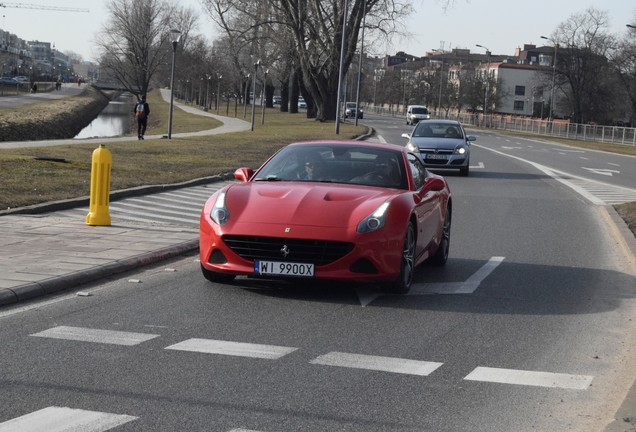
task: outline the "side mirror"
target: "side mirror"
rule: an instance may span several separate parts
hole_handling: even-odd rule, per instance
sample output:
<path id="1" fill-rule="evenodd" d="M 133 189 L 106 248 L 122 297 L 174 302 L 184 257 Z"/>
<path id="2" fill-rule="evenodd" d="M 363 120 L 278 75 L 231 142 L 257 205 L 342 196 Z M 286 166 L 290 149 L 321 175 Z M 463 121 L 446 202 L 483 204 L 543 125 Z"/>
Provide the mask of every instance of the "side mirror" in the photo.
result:
<path id="1" fill-rule="evenodd" d="M 404 133 L 400 136 L 403 138 L 410 139 L 410 134 L 406 133 Z"/>
<path id="2" fill-rule="evenodd" d="M 236 170 L 233 175 L 235 179 L 244 182 L 248 182 L 251 177 L 252 177 L 254 173 L 253 169 L 245 167 Z"/>
<path id="3" fill-rule="evenodd" d="M 425 181 L 425 183 L 423 189 L 425 191 L 439 191 L 444 190 L 446 186 L 445 182 L 442 177 L 436 176 L 429 176 Z"/>
<path id="4" fill-rule="evenodd" d="M 471 135 L 469 136 L 467 136 L 466 139 L 468 141 L 476 141 L 476 137 Z"/>

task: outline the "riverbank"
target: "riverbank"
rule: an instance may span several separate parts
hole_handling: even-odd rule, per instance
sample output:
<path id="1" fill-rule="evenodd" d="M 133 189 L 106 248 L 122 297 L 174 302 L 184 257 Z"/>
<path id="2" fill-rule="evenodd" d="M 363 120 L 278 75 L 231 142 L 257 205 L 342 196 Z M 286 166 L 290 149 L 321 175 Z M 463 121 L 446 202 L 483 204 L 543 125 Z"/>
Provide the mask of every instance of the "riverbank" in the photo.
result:
<path id="1" fill-rule="evenodd" d="M 108 105 L 111 96 L 91 86 L 87 86 L 79 95 L 74 97 L 26 105 L 14 108 L 0 110 L 0 141 L 25 141 L 59 139 L 66 139 L 73 138 L 85 127 Z"/>

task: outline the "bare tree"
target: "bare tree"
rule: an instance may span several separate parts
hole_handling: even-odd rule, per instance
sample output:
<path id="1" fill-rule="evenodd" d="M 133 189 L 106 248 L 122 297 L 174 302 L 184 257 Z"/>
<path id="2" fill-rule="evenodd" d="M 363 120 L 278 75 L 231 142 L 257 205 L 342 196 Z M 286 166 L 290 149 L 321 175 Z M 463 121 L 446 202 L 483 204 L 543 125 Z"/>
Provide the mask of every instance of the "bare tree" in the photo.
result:
<path id="1" fill-rule="evenodd" d="M 123 88 L 138 96 L 145 96 L 150 88 L 153 77 L 161 68 L 170 63 L 172 49 L 169 39 L 169 29 L 176 28 L 183 32 L 183 42 L 187 41 L 188 34 L 194 23 L 194 15 L 186 10 L 181 10 L 163 0 L 112 0 L 108 5 L 110 18 L 96 40 L 102 54 L 100 63 L 103 72 L 121 84 Z"/>
<path id="2" fill-rule="evenodd" d="M 613 92 L 608 80 L 602 80 L 597 77 L 609 76 L 611 72 L 607 58 L 609 51 L 615 44 L 615 39 L 608 31 L 608 20 L 607 13 L 590 7 L 584 12 L 571 15 L 569 19 L 562 23 L 553 34 L 552 40 L 558 44 L 556 63 L 555 89 L 559 90 L 555 95 L 553 103 L 556 112 L 566 110 L 575 122 L 580 123 L 597 120 L 600 113 L 606 113 L 613 96 Z M 567 101 L 567 106 L 556 104 L 562 100 Z"/>
<path id="3" fill-rule="evenodd" d="M 636 11 L 633 16 L 632 23 L 626 35 L 619 42 L 617 50 L 614 52 L 612 62 L 617 71 L 618 78 L 630 102 L 631 113 L 627 116 L 632 125 L 636 124 Z"/>

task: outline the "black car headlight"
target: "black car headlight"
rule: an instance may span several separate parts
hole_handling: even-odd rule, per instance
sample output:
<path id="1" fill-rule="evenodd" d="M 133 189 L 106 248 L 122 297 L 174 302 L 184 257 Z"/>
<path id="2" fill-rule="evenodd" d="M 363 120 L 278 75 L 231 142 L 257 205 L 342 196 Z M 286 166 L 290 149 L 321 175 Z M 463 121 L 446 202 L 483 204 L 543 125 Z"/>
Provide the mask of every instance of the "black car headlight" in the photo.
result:
<path id="1" fill-rule="evenodd" d="M 363 234 L 372 232 L 383 227 L 386 221 L 386 216 L 387 210 L 389 206 L 389 202 L 385 202 L 378 207 L 375 211 L 366 217 L 358 224 L 357 228 L 357 232 Z"/>
<path id="2" fill-rule="evenodd" d="M 225 205 L 226 192 L 222 192 L 218 195 L 210 214 L 211 219 L 219 225 L 225 225 L 229 220 L 230 215 L 228 210 Z"/>

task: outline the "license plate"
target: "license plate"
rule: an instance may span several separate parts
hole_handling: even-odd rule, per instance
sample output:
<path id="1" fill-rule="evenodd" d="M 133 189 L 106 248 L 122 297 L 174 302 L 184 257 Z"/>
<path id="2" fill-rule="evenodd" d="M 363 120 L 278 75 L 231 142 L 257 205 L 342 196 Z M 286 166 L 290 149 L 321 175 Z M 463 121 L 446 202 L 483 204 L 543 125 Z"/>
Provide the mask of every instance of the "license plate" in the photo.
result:
<path id="1" fill-rule="evenodd" d="M 447 155 L 443 154 L 429 154 L 425 157 L 428 159 L 446 160 L 447 159 Z"/>
<path id="2" fill-rule="evenodd" d="M 258 274 L 269 275 L 289 276 L 308 277 L 314 277 L 314 264 L 285 262 L 269 261 L 264 261 L 256 260 L 254 263 L 254 272 Z"/>

